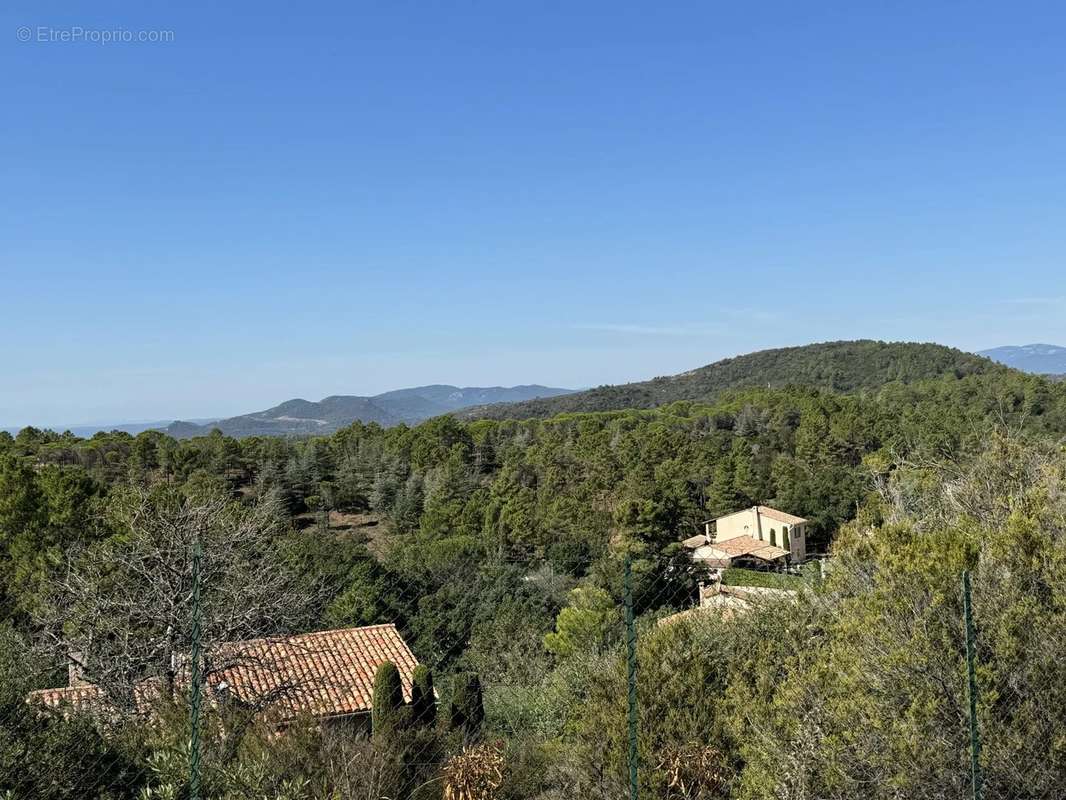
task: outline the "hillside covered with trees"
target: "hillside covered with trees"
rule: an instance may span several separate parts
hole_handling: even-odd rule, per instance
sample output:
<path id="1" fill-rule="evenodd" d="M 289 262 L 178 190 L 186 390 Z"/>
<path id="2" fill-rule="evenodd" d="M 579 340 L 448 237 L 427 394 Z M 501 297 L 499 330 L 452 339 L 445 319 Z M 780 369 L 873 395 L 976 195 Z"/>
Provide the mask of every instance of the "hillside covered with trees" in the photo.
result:
<path id="1" fill-rule="evenodd" d="M 278 737 L 250 730 L 239 742 L 212 743 L 208 766 L 217 797 L 441 797 L 434 775 L 468 746 L 500 747 L 500 798 L 623 797 L 626 740 L 622 562 L 631 558 L 639 632 L 642 787 L 648 798 L 912 798 L 962 796 L 969 775 L 958 572 L 974 570 L 988 798 L 1053 798 L 1066 784 L 1066 639 L 1065 386 L 937 346 L 856 342 L 755 354 L 746 378 L 737 359 L 672 379 L 677 385 L 625 409 L 516 420 L 435 418 L 414 427 L 355 423 L 329 436 L 295 439 L 210 435 L 179 441 L 158 432 L 72 437 L 31 429 L 0 437 L 0 599 L 5 647 L 0 662 L 0 718 L 13 721 L 0 736 L 0 787 L 35 797 L 134 797 L 179 796 L 183 723 L 121 741 L 80 720 L 41 719 L 25 708 L 26 690 L 63 684 L 67 671 L 51 642 L 108 641 L 108 624 L 85 599 L 146 572 L 134 555 L 145 520 L 209 512 L 212 553 L 228 553 L 217 585 L 239 585 L 268 563 L 272 580 L 251 589 L 242 629 L 249 636 L 394 622 L 435 680 L 442 708 L 468 707 L 476 694 L 484 710 L 395 737 L 339 745 L 320 735 Z M 677 544 L 708 517 L 757 503 L 780 507 L 811 520 L 811 548 L 833 554 L 825 577 L 809 576 L 796 600 L 734 617 L 703 615 L 664 625 L 659 620 L 692 606 L 701 575 Z M 82 575 L 80 603 L 62 606 L 55 589 Z M 151 667 L 140 663 L 107 673 L 110 680 L 151 677 Z M 231 530 L 270 533 L 235 552 Z M 669 402 L 670 393 L 695 387 L 711 400 Z M 139 617 L 137 636 L 172 629 Z M 348 762 L 383 767 L 337 773 Z"/>
<path id="2" fill-rule="evenodd" d="M 956 377 L 1006 369 L 986 358 L 936 344 L 892 343 L 869 340 L 832 342 L 760 351 L 727 359 L 677 375 L 633 383 L 600 387 L 563 396 L 467 409 L 459 415 L 463 418 L 519 419 L 548 417 L 560 413 L 652 408 L 679 401 L 711 401 L 727 390 L 755 387 L 781 388 L 792 385 L 849 393 L 875 389 L 894 381 L 906 383 L 949 375 Z"/>

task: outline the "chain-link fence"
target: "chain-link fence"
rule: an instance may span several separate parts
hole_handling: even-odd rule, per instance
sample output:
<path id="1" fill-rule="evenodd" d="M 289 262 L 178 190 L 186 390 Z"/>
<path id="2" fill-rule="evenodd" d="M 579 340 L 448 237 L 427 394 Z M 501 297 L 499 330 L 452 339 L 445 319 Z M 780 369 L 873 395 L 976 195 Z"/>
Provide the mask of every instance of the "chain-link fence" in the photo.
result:
<path id="1" fill-rule="evenodd" d="M 835 534 L 830 557 L 808 554 L 796 517 L 757 506 L 755 529 L 731 533 L 721 521 L 666 537 L 659 530 L 619 524 L 595 554 L 560 533 L 545 546 L 521 540 L 521 526 L 509 521 L 506 536 L 475 537 L 462 532 L 487 529 L 483 520 L 462 521 L 464 504 L 448 505 L 447 485 L 411 525 L 387 529 L 377 517 L 348 528 L 326 509 L 298 530 L 268 491 L 253 499 L 155 488 L 116 490 L 110 500 L 116 517 L 108 536 L 36 562 L 14 578 L 34 587 L 0 630 L 0 798 L 363 800 L 623 798 L 812 800 L 962 798 L 1054 800 L 1066 796 L 1066 516 L 1060 455 L 1007 449 L 954 473 L 905 471 Z"/>
<path id="2" fill-rule="evenodd" d="M 132 687 L 94 685 L 77 674 L 82 662 L 72 657 L 63 687 L 54 674 L 5 675 L 3 754 L 6 798 L 483 798 L 572 796 L 650 798 L 800 797 L 807 786 L 823 787 L 819 796 L 979 797 L 984 770 L 984 798 L 1062 797 L 1063 745 L 1061 630 L 1040 629 L 1038 615 L 1016 623 L 1039 627 L 1039 651 L 1002 653 L 988 610 L 998 594 L 977 572 L 974 611 L 958 577 L 899 596 L 896 578 L 816 569 L 703 571 L 681 560 L 620 552 L 615 594 L 559 577 L 537 559 L 500 561 L 501 590 L 530 599 L 546 589 L 565 594 L 553 626 L 534 642 L 482 639 L 501 630 L 476 614 L 487 585 L 457 567 L 444 582 L 453 606 L 427 628 L 426 618 L 244 643 L 204 641 L 200 557 L 190 554 L 190 653 L 176 653 L 174 676 L 142 675 Z M 7 650 L 5 668 L 24 668 L 33 654 Z M 997 659 L 1036 662 L 1004 678 Z M 1049 693 L 1035 696 L 1043 668 Z M 29 692 L 42 679 L 60 688 Z M 869 579 L 862 594 L 847 582 Z M 756 773 L 770 786 L 747 785 Z M 894 644 L 907 641 L 913 660 Z M 406 598 L 417 608 L 429 595 Z M 867 621 L 883 629 L 868 637 Z M 882 617 L 862 617 L 871 605 Z M 826 633 L 842 625 L 839 641 Z"/>

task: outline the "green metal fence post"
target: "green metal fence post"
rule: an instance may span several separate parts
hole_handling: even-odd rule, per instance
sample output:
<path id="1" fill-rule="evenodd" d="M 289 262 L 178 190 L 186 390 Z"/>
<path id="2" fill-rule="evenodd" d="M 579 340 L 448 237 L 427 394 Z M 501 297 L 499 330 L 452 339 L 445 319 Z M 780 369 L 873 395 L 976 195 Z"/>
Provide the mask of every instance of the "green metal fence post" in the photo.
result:
<path id="1" fill-rule="evenodd" d="M 629 778 L 629 800 L 638 800 L 638 730 L 637 707 L 637 668 L 636 635 L 632 593 L 631 558 L 627 553 L 624 568 L 624 596 L 627 654 L 628 708 L 628 735 L 629 743 L 628 756 Z"/>
<path id="2" fill-rule="evenodd" d="M 201 766 L 200 721 L 202 689 L 201 684 L 201 644 L 200 591 L 202 546 L 198 540 L 194 546 L 192 564 L 191 633 L 190 717 L 189 747 L 190 751 L 189 766 L 188 794 L 189 800 L 201 800 Z"/>
<path id="3" fill-rule="evenodd" d="M 981 746 L 977 715 L 977 692 L 975 668 L 975 635 L 972 611 L 971 585 L 970 574 L 968 570 L 962 573 L 964 612 L 966 635 L 966 646 L 968 681 L 971 766 L 973 800 L 981 800 L 983 783 L 980 765 L 980 752 Z"/>

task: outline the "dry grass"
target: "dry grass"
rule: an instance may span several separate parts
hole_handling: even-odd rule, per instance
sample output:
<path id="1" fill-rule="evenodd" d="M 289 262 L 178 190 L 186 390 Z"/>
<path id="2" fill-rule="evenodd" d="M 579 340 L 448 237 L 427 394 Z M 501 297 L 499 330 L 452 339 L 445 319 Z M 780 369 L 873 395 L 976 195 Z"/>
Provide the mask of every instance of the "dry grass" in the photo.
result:
<path id="1" fill-rule="evenodd" d="M 504 759 L 501 747 L 493 744 L 483 744 L 463 749 L 462 753 L 449 759 L 443 769 L 445 791 L 444 796 L 445 800 L 493 800 L 498 796 L 497 792 L 502 783 Z"/>

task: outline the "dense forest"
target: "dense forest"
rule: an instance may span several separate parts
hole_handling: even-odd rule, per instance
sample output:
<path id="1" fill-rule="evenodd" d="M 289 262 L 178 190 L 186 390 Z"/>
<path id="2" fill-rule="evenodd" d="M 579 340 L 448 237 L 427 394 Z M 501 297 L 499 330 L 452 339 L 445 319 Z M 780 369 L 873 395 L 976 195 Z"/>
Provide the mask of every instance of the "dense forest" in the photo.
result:
<path id="1" fill-rule="evenodd" d="M 651 408 L 682 400 L 712 401 L 725 391 L 743 388 L 805 386 L 837 392 L 858 392 L 877 389 L 892 381 L 907 383 L 948 375 L 956 377 L 983 372 L 1004 372 L 1006 368 L 986 358 L 936 344 L 894 343 L 870 340 L 832 342 L 760 351 L 727 359 L 679 374 L 640 382 L 605 386 L 562 396 L 483 406 L 461 411 L 458 415 L 465 419 L 487 418 L 508 419 L 542 418 L 563 413 Z"/>
<path id="2" fill-rule="evenodd" d="M 350 748 L 365 764 L 403 764 L 390 787 L 367 788 L 371 770 L 339 776 L 322 737 L 252 735 L 210 763 L 215 797 L 440 797 L 433 774 L 480 741 L 500 757 L 499 798 L 619 797 L 625 792 L 626 711 L 621 613 L 623 561 L 632 560 L 639 631 L 641 778 L 644 796 L 688 798 L 931 798 L 963 796 L 968 776 L 964 658 L 957 587 L 961 569 L 974 571 L 987 798 L 1053 798 L 1066 788 L 1066 453 L 1066 387 L 942 347 L 858 342 L 773 351 L 654 384 L 534 401 L 576 411 L 538 420 L 435 418 L 414 427 L 356 423 L 329 436 L 295 439 L 210 435 L 179 441 L 158 432 L 77 437 L 29 428 L 0 438 L 0 719 L 0 788 L 15 797 L 180 797 L 180 726 L 131 738 L 109 735 L 89 720 L 45 718 L 23 702 L 28 689 L 64 684 L 65 666 L 47 642 L 110 642 L 116 628 L 55 598 L 64 576 L 91 574 L 100 586 L 124 581 L 140 524 L 215 502 L 236 530 L 269 529 L 264 550 L 234 556 L 224 528 L 215 544 L 228 560 L 216 580 L 243 580 L 268 564 L 279 581 L 248 592 L 248 604 L 268 610 L 249 632 L 267 634 L 392 622 L 433 674 L 443 709 L 460 705 L 474 675 L 484 708 L 475 725 L 440 725 Z M 811 520 L 809 549 L 829 556 L 825 570 L 798 578 L 796 598 L 735 617 L 703 614 L 660 625 L 662 619 L 692 606 L 700 574 L 679 545 L 704 519 L 756 503 L 778 507 Z M 283 608 L 270 605 L 270 593 L 295 598 Z"/>

